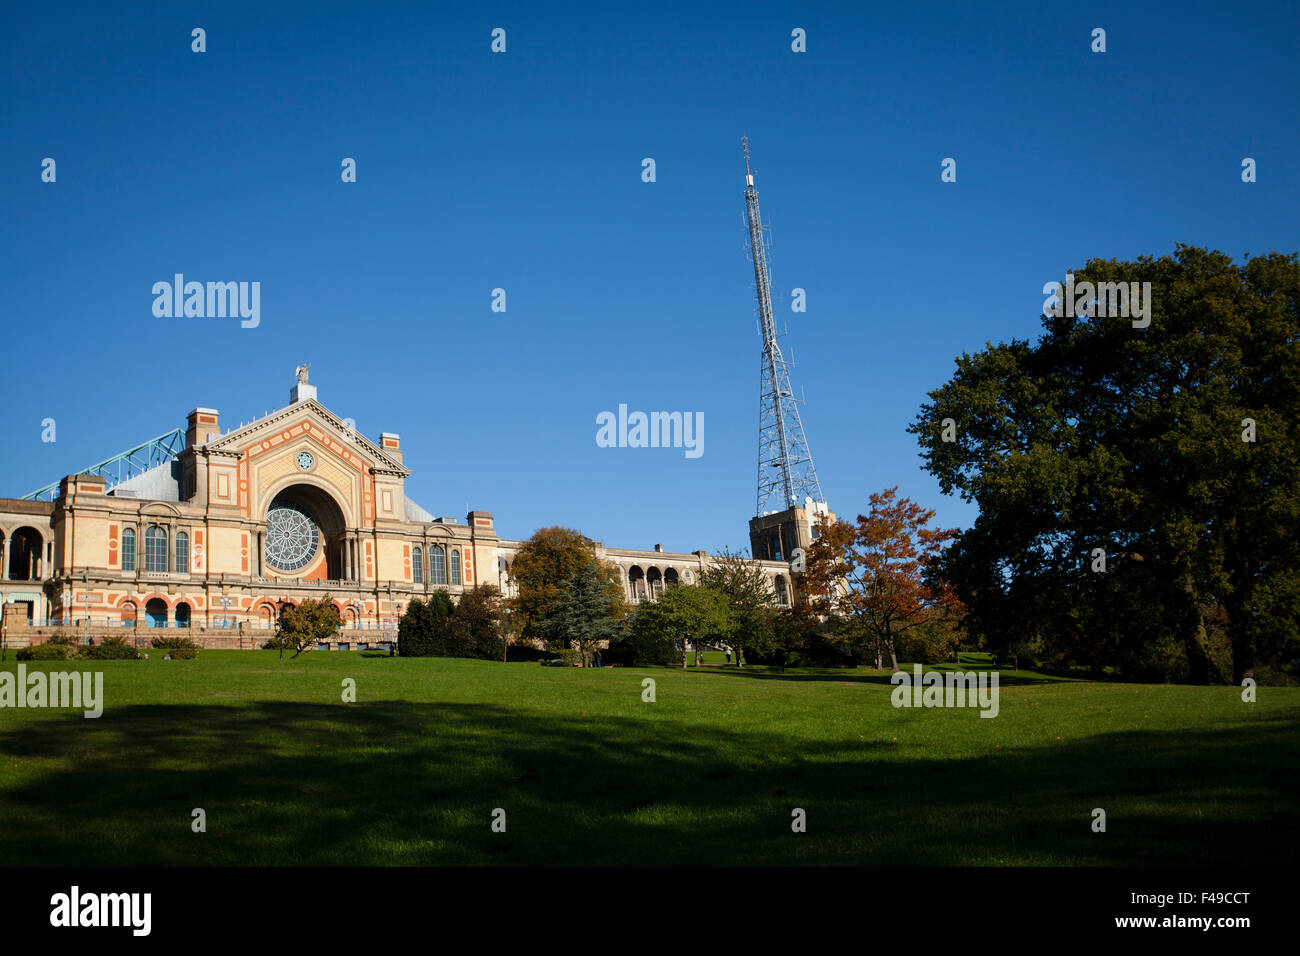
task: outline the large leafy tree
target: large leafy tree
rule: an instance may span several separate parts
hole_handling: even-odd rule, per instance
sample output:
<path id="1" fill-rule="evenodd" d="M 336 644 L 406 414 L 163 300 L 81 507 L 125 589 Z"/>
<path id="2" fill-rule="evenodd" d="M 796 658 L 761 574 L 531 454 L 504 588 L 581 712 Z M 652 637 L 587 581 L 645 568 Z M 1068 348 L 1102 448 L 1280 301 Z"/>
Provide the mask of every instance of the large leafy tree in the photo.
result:
<path id="1" fill-rule="evenodd" d="M 277 639 L 283 647 L 291 647 L 295 650 L 294 659 L 305 650 L 313 647 L 337 633 L 342 625 L 342 618 L 330 595 L 326 594 L 321 599 L 307 599 L 296 605 L 286 606 L 281 613 L 278 624 Z"/>
<path id="2" fill-rule="evenodd" d="M 539 637 L 538 624 L 548 613 L 559 595 L 572 579 L 590 565 L 594 564 L 596 573 L 610 599 L 622 603 L 623 593 L 617 568 L 597 561 L 594 542 L 576 530 L 556 526 L 539 529 L 520 549 L 511 567 L 511 577 L 517 586 L 517 595 L 512 600 L 512 610 L 522 630 L 522 638 L 529 639 Z"/>
<path id="3" fill-rule="evenodd" d="M 954 594 L 930 571 L 948 541 L 956 535 L 956 530 L 927 527 L 935 514 L 906 497 L 898 497 L 897 487 L 871 494 L 867 514 L 857 516 L 856 524 L 841 520 L 822 524 L 820 536 L 807 549 L 803 586 L 813 608 L 823 614 L 843 616 L 849 620 L 848 634 L 868 643 L 878 670 L 887 652 L 894 670 L 898 670 L 897 641 L 908 631 L 949 613 L 956 602 Z"/>
<path id="4" fill-rule="evenodd" d="M 680 641 L 681 666 L 686 669 L 689 659 L 688 644 L 699 645 L 709 642 L 728 642 L 734 640 L 737 619 L 726 594 L 706 585 L 695 586 L 680 584 L 669 587 L 656 601 L 639 603 L 632 620 L 632 628 L 636 646 L 646 661 L 663 662 L 672 647 Z"/>
<path id="5" fill-rule="evenodd" d="M 777 605 L 772 585 L 759 563 L 739 554 L 724 549 L 701 574 L 701 584 L 725 595 L 734 618 L 734 626 L 728 641 L 734 652 L 736 667 L 742 666 L 742 653 L 764 654 L 772 650 L 776 639 L 775 620 Z"/>
<path id="6" fill-rule="evenodd" d="M 623 634 L 625 628 L 621 596 L 611 594 L 604 570 L 596 560 L 591 560 L 561 586 L 541 619 L 536 622 L 536 629 L 552 650 L 573 649 L 579 652 L 584 666 L 588 666 L 594 652 L 602 642 L 615 641 Z"/>
<path id="7" fill-rule="evenodd" d="M 1174 255 L 1128 262 L 1093 260 L 1075 276 L 1076 291 L 1082 283 L 1151 282 L 1150 325 L 1139 329 L 1127 317 L 1043 316 L 1044 333 L 1035 343 L 1015 340 L 958 357 L 954 377 L 930 395 L 913 425 L 927 467 L 944 490 L 979 504 L 980 516 L 944 556 L 944 572 L 970 610 L 970 623 L 999 650 L 1038 640 L 1062 660 L 1118 666 L 1129 677 L 1205 681 L 1248 675 L 1261 657 L 1275 667 L 1296 654 L 1300 613 L 1300 466 L 1295 452 L 1300 424 L 1300 266 L 1295 255 L 1249 258 L 1240 266 L 1222 253 L 1179 245 Z M 1213 637 L 1218 621 L 1225 635 L 1222 648 Z M 1088 312 L 1086 294 L 1075 304 Z"/>

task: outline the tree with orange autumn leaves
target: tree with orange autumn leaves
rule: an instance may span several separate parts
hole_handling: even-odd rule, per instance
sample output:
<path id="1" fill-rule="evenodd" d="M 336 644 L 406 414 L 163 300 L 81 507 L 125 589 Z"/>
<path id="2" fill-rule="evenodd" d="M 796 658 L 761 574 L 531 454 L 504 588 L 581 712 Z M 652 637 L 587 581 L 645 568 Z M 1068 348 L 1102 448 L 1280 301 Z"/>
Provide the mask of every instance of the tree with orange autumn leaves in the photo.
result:
<path id="1" fill-rule="evenodd" d="M 820 534 L 806 551 L 806 568 L 801 585 L 815 613 L 840 617 L 849 621 L 851 640 L 872 648 L 876 669 L 882 669 L 883 655 L 888 652 L 893 670 L 898 670 L 896 641 L 902 634 L 937 617 L 959 615 L 962 609 L 954 593 L 932 573 L 935 560 L 957 533 L 956 529 L 932 529 L 927 526 L 935 514 L 907 498 L 897 496 L 897 486 L 870 495 L 868 514 L 858 516 L 855 523 L 842 520 L 821 523 Z"/>

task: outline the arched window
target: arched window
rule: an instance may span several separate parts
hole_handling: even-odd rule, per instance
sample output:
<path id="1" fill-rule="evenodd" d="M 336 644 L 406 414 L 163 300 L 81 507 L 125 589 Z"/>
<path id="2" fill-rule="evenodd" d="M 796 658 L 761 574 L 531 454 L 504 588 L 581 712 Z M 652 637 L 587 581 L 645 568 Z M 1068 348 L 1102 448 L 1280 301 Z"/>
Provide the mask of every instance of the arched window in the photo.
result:
<path id="1" fill-rule="evenodd" d="M 145 556 L 146 562 L 145 571 L 150 572 L 165 572 L 167 568 L 167 533 L 161 526 L 153 525 L 146 530 L 145 539 Z"/>
<path id="2" fill-rule="evenodd" d="M 132 571 L 136 570 L 135 547 L 135 531 L 131 528 L 123 528 L 121 539 L 121 566 L 123 571 Z"/>
<path id="3" fill-rule="evenodd" d="M 412 549 L 412 562 L 411 566 L 413 583 L 419 584 L 423 584 L 423 557 L 421 548 L 417 546 Z"/>
<path id="4" fill-rule="evenodd" d="M 451 553 L 451 581 L 452 585 L 461 585 L 461 558 L 459 550 L 453 549 Z"/>
<path id="5" fill-rule="evenodd" d="M 436 585 L 446 585 L 445 549 L 439 545 L 434 545 L 431 550 L 431 584 Z"/>
<path id="6" fill-rule="evenodd" d="M 189 571 L 189 542 L 187 533 L 183 532 L 177 532 L 175 543 L 175 571 L 185 573 Z"/>

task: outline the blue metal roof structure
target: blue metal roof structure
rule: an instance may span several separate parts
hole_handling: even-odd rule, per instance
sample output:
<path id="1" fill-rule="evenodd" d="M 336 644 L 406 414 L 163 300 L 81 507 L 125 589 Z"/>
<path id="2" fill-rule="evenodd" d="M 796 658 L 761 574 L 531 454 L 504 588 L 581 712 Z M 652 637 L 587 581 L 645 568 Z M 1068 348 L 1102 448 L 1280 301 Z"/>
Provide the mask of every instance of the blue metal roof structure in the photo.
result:
<path id="1" fill-rule="evenodd" d="M 107 459 L 82 469 L 76 473 L 98 475 L 110 480 L 110 488 L 140 474 L 171 461 L 185 448 L 185 429 L 177 428 Z M 60 481 L 56 481 L 44 487 L 22 496 L 22 500 L 39 500 L 47 498 L 52 501 L 57 495 Z"/>

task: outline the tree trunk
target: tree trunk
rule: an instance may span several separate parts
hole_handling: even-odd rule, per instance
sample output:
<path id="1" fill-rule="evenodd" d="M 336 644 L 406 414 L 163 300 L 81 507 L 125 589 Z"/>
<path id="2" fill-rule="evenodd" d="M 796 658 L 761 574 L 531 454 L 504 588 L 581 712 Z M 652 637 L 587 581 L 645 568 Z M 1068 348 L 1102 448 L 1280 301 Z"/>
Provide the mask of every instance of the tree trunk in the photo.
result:
<path id="1" fill-rule="evenodd" d="M 1228 608 L 1228 635 L 1232 650 L 1233 683 L 1239 687 L 1244 677 L 1253 677 L 1256 665 L 1255 648 L 1254 642 L 1244 622 L 1245 614 L 1237 608 Z"/>
<path id="2" fill-rule="evenodd" d="M 1184 589 L 1186 596 L 1183 626 L 1183 637 L 1189 668 L 1189 681 L 1194 684 L 1209 684 L 1212 665 L 1205 648 L 1206 631 L 1202 612 L 1198 602 L 1192 574 L 1187 572 L 1184 579 Z"/>
<path id="3" fill-rule="evenodd" d="M 1235 512 L 1229 522 L 1231 533 L 1229 546 L 1226 550 L 1230 567 L 1228 592 L 1223 603 L 1227 618 L 1226 629 L 1232 652 L 1233 685 L 1239 686 L 1245 677 L 1254 677 L 1256 662 L 1256 645 L 1246 609 L 1253 579 L 1250 569 L 1240 552 L 1237 533 L 1237 520 Z"/>

